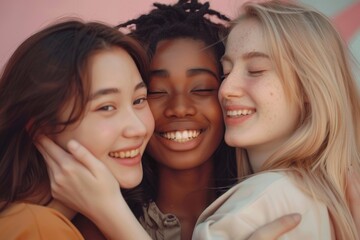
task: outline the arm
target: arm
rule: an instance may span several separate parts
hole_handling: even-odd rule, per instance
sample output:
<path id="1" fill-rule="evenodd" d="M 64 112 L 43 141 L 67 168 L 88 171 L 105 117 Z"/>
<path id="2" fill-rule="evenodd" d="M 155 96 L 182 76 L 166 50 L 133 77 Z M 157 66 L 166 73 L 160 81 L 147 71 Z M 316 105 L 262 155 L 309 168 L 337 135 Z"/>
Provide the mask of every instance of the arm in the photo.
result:
<path id="1" fill-rule="evenodd" d="M 304 193 L 284 175 L 279 173 L 263 173 L 250 178 L 235 186 L 209 206 L 200 217 L 194 232 L 194 239 L 255 239 L 255 237 L 262 238 L 267 233 L 255 232 L 261 227 L 269 223 L 282 216 L 296 212 L 300 213 L 303 221 L 295 228 L 291 231 L 287 232 L 285 237 L 292 239 L 331 239 L 331 225 L 326 206 L 320 203 L 315 201 Z M 295 221 L 299 221 L 296 216 Z M 266 239 L 271 238 L 266 235 Z M 274 238 L 279 237 L 275 235 Z"/>
<path id="2" fill-rule="evenodd" d="M 277 219 L 257 229 L 248 239 L 249 240 L 275 240 L 293 229 L 300 223 L 301 219 L 301 215 L 299 214 L 291 214 L 284 216 Z"/>
<path id="3" fill-rule="evenodd" d="M 39 139 L 38 147 L 44 156 L 48 165 L 52 188 L 54 197 L 59 199 L 65 203 L 88 217 L 109 237 L 114 239 L 121 238 L 118 232 L 125 225 L 118 219 L 126 219 L 126 232 L 120 232 L 127 240 L 129 235 L 136 239 L 151 239 L 143 230 L 139 231 L 142 228 L 129 210 L 120 193 L 118 185 L 108 169 L 81 146 L 76 147 L 73 149 L 69 148 L 73 154 L 73 156 L 65 152 L 45 136 L 44 138 Z M 300 216 L 296 214 L 282 217 L 263 226 L 256 230 L 249 240 L 261 240 L 266 239 L 271 240 L 275 240 L 283 234 L 293 229 L 300 221 Z M 129 220 L 137 222 L 130 225 Z M 140 236 L 134 235 L 138 232 L 144 236 Z M 107 194 L 114 197 L 104 198 Z M 103 196 L 102 200 L 97 197 Z M 94 196 L 89 199 L 89 195 Z M 112 209 L 113 205 L 117 209 Z"/>
<path id="4" fill-rule="evenodd" d="M 38 139 L 37 147 L 44 157 L 48 166 L 48 170 L 51 183 L 52 193 L 54 197 L 64 203 L 68 206 L 82 213 L 92 220 L 104 233 L 109 239 L 151 239 L 134 216 L 123 198 L 119 189 L 119 185 L 111 173 L 102 162 L 98 160 L 87 150 L 75 141 L 70 141 L 68 145 L 69 153 L 66 152 L 54 143 L 48 138 L 43 136 Z"/>

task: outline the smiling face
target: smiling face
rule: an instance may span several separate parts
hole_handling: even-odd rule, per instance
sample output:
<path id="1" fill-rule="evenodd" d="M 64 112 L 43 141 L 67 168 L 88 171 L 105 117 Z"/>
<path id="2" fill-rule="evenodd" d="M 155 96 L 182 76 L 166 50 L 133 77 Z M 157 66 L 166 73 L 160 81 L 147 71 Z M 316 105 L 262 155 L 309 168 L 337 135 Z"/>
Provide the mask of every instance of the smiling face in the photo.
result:
<path id="1" fill-rule="evenodd" d="M 93 155 L 104 163 L 108 167 L 120 184 L 121 188 L 132 188 L 139 184 L 142 178 L 142 171 L 141 156 L 153 131 L 154 125 L 153 118 L 146 99 L 147 95 L 147 91 L 139 72 L 134 62 L 128 53 L 122 49 L 117 47 L 113 47 L 108 50 L 103 50 L 94 54 L 89 60 L 88 67 L 88 76 L 91 81 L 91 86 L 90 99 L 85 110 L 84 117 L 77 122 L 66 127 L 64 131 L 54 137 L 55 141 L 64 148 L 70 139 L 75 139 L 87 148 Z M 62 119 L 67 119 L 72 108 L 69 104 L 59 117 Z"/>
<path id="2" fill-rule="evenodd" d="M 217 97 L 218 90 L 220 83 L 218 76 L 219 75 L 216 61 L 213 54 L 208 50 L 202 50 L 206 46 L 203 42 L 191 39 L 176 39 L 172 40 L 164 40 L 159 43 L 151 64 L 151 79 L 149 85 L 149 104 L 155 119 L 155 132 L 150 141 L 147 150 L 152 157 L 162 165 L 175 169 L 189 169 L 199 166 L 211 158 L 212 155 L 217 148 L 223 136 L 223 123 L 220 106 Z"/>
<path id="3" fill-rule="evenodd" d="M 246 148 L 248 152 L 252 166 L 255 171 L 259 168 L 266 159 L 288 139 L 295 130 L 297 125 L 300 113 L 299 107 L 293 103 L 290 103 L 286 97 L 283 86 L 271 60 L 263 36 L 259 22 L 255 19 L 249 18 L 240 21 L 231 31 L 228 37 L 226 47 L 226 52 L 222 59 L 223 69 L 226 77 L 221 86 L 219 93 L 219 98 L 223 108 L 223 112 L 226 126 L 225 141 L 232 146 Z M 288 79 L 285 81 L 294 81 L 294 79 Z"/>

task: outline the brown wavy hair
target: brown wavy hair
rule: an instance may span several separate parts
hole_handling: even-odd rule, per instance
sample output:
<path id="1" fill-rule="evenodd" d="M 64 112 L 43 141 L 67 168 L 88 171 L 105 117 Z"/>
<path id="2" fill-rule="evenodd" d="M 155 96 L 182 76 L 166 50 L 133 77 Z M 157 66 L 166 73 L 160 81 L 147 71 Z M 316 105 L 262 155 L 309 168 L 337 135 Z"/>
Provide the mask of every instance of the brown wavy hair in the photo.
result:
<path id="1" fill-rule="evenodd" d="M 48 196 L 50 191 L 46 166 L 43 157 L 36 148 L 33 140 L 38 133 L 51 134 L 60 132 L 68 125 L 82 118 L 89 96 L 90 82 L 86 76 L 88 59 L 96 52 L 113 47 L 119 47 L 127 51 L 135 62 L 144 80 L 148 78 L 148 59 L 142 47 L 133 39 L 113 28 L 104 24 L 95 22 L 85 23 L 77 19 L 69 19 L 52 25 L 31 36 L 21 44 L 10 58 L 3 71 L 0 82 L 0 192 L 1 210 L 5 209 L 8 204 L 15 201 L 28 201 L 35 196 L 40 197 Z M 60 121 L 58 117 L 61 110 L 71 101 L 73 106 L 70 116 L 66 121 Z M 38 191 L 45 188 L 49 191 Z"/>

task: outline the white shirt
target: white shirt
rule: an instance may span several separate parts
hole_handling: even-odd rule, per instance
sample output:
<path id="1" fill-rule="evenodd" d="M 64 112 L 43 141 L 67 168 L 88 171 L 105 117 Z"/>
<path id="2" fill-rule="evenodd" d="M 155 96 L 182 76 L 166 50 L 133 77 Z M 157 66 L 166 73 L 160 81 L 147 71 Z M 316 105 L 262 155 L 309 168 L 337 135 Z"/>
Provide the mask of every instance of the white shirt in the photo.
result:
<path id="1" fill-rule="evenodd" d="M 327 208 L 322 202 L 317 201 L 310 196 L 304 193 L 291 179 L 285 172 L 265 172 L 254 176 L 236 185 L 210 205 L 199 217 L 192 239 L 209 239 L 213 240 L 238 239 L 246 239 L 257 229 L 265 224 L 270 222 L 281 216 L 292 213 L 300 213 L 302 216 L 302 221 L 297 227 L 280 238 L 283 240 L 287 239 L 322 240 L 335 239 L 333 229 Z"/>

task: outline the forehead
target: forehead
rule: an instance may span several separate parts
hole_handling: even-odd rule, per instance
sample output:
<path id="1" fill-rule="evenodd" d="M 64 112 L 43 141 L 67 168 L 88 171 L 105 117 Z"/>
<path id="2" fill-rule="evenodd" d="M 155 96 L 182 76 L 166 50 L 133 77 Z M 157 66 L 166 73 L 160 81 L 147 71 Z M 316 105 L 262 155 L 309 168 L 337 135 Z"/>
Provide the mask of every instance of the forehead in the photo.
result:
<path id="1" fill-rule="evenodd" d="M 203 41 L 187 38 L 181 38 L 177 39 L 163 40 L 158 43 L 155 54 L 150 65 L 155 68 L 160 66 L 165 68 L 169 67 L 176 66 L 180 67 L 186 65 L 206 65 L 210 67 L 216 66 L 217 62 L 215 56 L 212 49 L 207 46 Z"/>
<path id="2" fill-rule="evenodd" d="M 225 55 L 233 55 L 237 56 L 241 54 L 257 51 L 258 52 L 262 52 L 266 53 L 266 44 L 261 26 L 259 21 L 254 18 L 246 18 L 238 21 L 232 29 L 229 34 L 226 41 L 226 50 Z"/>
<path id="3" fill-rule="evenodd" d="M 101 88 L 114 87 L 123 88 L 132 87 L 141 81 L 141 77 L 135 63 L 131 57 L 124 49 L 117 47 L 112 47 L 112 48 L 104 50 L 99 51 L 90 58 L 88 66 L 89 76 L 91 80 L 92 88 L 94 90 Z"/>

